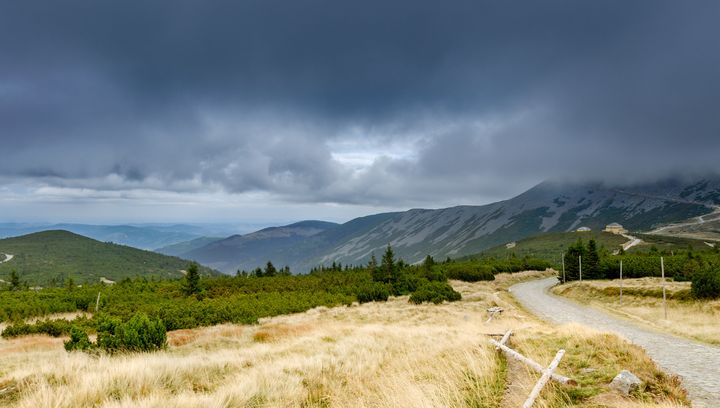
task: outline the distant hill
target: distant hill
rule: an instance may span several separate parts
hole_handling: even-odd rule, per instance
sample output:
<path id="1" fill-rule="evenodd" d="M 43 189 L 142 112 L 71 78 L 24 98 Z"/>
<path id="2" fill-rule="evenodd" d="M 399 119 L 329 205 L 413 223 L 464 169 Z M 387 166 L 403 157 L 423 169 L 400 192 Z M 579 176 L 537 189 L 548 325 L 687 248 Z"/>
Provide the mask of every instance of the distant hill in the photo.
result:
<path id="1" fill-rule="evenodd" d="M 420 209 L 362 217 L 343 224 L 315 230 L 311 233 L 293 234 L 274 236 L 265 230 L 216 242 L 182 255 L 230 273 L 238 269 L 251 269 L 271 260 L 278 265 L 289 265 L 294 272 L 305 272 L 315 265 L 336 262 L 359 264 L 367 262 L 371 254 L 380 255 L 388 243 L 392 245 L 398 256 L 411 263 L 419 261 L 428 254 L 441 259 L 449 256 L 454 258 L 478 253 L 493 247 L 542 233 L 571 231 L 581 226 L 587 226 L 597 231 L 612 222 L 619 222 L 632 231 L 648 231 L 660 225 L 710 213 L 720 202 L 720 178 L 711 177 L 693 181 L 671 179 L 653 183 L 619 187 L 593 183 L 575 184 L 544 182 L 511 199 L 482 206 L 461 206 L 436 210 Z M 279 227 L 278 232 L 290 227 Z"/>
<path id="2" fill-rule="evenodd" d="M 202 237 L 198 238 L 173 244 L 156 249 L 154 251 L 165 255 L 174 256 L 179 256 L 183 254 L 210 244 L 220 240 L 225 239 L 220 237 Z"/>
<path id="3" fill-rule="evenodd" d="M 183 276 L 181 270 L 185 270 L 190 261 L 116 244 L 101 242 L 66 231 L 57 230 L 42 232 L 0 240 L 0 254 L 10 254 L 14 257 L 8 262 L 0 263 L 0 278 L 6 280 L 11 270 L 16 270 L 22 280 L 32 285 L 44 286 L 53 283 L 58 284 L 71 277 L 76 283 L 99 282 L 101 277 L 115 281 L 128 277 L 165 278 L 179 278 Z M 203 266 L 202 274 L 216 274 Z"/>
<path id="4" fill-rule="evenodd" d="M 214 226 L 186 225 L 182 224 L 166 225 L 100 225 L 78 224 L 42 224 L 4 223 L 0 226 L 0 238 L 20 236 L 42 231 L 57 230 L 64 230 L 105 242 L 111 242 L 130 246 L 142 249 L 154 249 L 211 235 L 218 236 L 226 236 L 236 232 L 237 228 L 222 228 Z"/>
<path id="5" fill-rule="evenodd" d="M 247 235 L 235 235 L 181 254 L 186 258 L 195 260 L 216 269 L 230 273 L 242 268 L 247 270 L 263 265 L 269 260 L 276 262 L 278 267 L 284 266 L 282 259 L 295 259 L 303 256 L 303 246 L 301 245 L 307 238 L 332 229 L 336 228 L 338 224 L 320 221 L 305 221 L 281 227 L 270 227 Z"/>

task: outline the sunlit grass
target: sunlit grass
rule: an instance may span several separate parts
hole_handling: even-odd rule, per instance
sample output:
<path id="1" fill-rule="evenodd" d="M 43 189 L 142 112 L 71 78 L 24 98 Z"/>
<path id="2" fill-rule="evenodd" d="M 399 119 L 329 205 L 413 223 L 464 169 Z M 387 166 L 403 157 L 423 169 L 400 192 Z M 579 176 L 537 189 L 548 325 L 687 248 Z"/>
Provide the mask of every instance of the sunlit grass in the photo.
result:
<path id="1" fill-rule="evenodd" d="M 720 344 L 720 300 L 694 300 L 689 297 L 690 282 L 665 282 L 666 288 L 668 317 L 666 320 L 662 300 L 662 283 L 660 278 L 623 279 L 623 297 L 621 302 L 619 294 L 620 290 L 620 280 L 574 282 L 554 287 L 553 292 L 593 306 L 653 328 L 659 330 L 713 344 Z"/>
<path id="2" fill-rule="evenodd" d="M 511 275 L 501 274 L 495 282 L 472 283 L 452 282 L 463 295 L 463 301 L 438 305 L 411 305 L 404 296 L 385 302 L 333 308 L 320 307 L 303 313 L 265 319 L 255 326 L 225 325 L 169 333 L 169 348 L 163 352 L 100 357 L 63 351 L 62 340 L 39 336 L 0 341 L 0 391 L 0 405 L 23 407 L 66 407 L 89 406 L 118 407 L 481 407 L 519 406 L 539 376 L 504 360 L 487 341 L 489 333 L 501 333 L 510 328 L 516 332 L 510 343 L 543 364 L 548 364 L 558 347 L 568 348 L 568 355 L 558 370 L 565 375 L 579 376 L 581 387 L 549 386 L 538 402 L 539 407 L 596 406 L 600 398 L 611 398 L 618 403 L 641 407 L 682 402 L 682 390 L 672 389 L 672 380 L 663 376 L 641 350 L 611 336 L 575 326 L 556 328 L 547 326 L 515 306 L 505 289 L 515 281 L 547 274 L 528 273 Z M 638 375 L 668 391 L 625 399 L 607 391 L 608 378 L 622 368 L 640 367 Z M 486 309 L 497 304 L 506 309 L 502 316 L 486 324 Z M 587 366 L 596 366 L 600 374 L 582 377 L 579 370 Z M 598 355 L 598 344 L 607 344 L 611 348 Z"/>

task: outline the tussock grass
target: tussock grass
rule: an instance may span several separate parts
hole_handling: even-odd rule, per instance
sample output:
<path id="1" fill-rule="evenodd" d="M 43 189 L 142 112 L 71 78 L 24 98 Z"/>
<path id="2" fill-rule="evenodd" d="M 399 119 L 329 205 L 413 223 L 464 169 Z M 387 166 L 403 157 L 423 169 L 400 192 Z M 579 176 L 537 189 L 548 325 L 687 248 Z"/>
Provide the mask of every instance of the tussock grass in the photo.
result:
<path id="1" fill-rule="evenodd" d="M 598 406 L 597 398 L 614 398 L 628 406 L 643 407 L 683 403 L 682 390 L 670 387 L 671 380 L 663 376 L 642 352 L 614 337 L 575 327 L 551 328 L 515 306 L 505 289 L 515 281 L 544 275 L 538 272 L 502 276 L 490 283 L 451 283 L 464 297 L 463 301 L 438 305 L 411 305 L 406 297 L 393 298 L 387 302 L 332 308 L 316 308 L 304 313 L 264 319 L 256 326 L 223 325 L 168 333 L 169 349 L 158 353 L 99 356 L 64 352 L 61 339 L 36 336 L 0 341 L 0 406 L 40 407 L 368 407 L 500 407 L 520 405 L 539 376 L 507 361 L 487 341 L 487 333 L 501 333 L 510 328 L 516 332 L 511 344 L 546 365 L 559 347 L 568 348 L 568 355 L 558 371 L 566 375 L 576 375 L 583 366 L 597 366 L 598 374 L 580 378 L 581 386 L 576 389 L 551 385 L 541 396 L 537 407 Z M 646 368 L 637 374 L 653 387 L 630 399 L 609 394 L 604 383 L 621 368 L 639 367 Z M 502 316 L 486 324 L 486 308 L 496 305 L 506 308 Z M 602 345 L 611 344 L 612 351 L 600 350 Z"/>
<path id="2" fill-rule="evenodd" d="M 715 345 L 720 345 L 720 300 L 694 300 L 689 296 L 690 282 L 678 282 L 666 281 L 668 304 L 668 319 L 665 321 L 662 300 L 661 278 L 623 279 L 623 300 L 621 304 L 619 296 L 620 287 L 619 280 L 573 282 L 552 288 L 554 293 L 561 295 L 634 321 L 651 328 Z"/>

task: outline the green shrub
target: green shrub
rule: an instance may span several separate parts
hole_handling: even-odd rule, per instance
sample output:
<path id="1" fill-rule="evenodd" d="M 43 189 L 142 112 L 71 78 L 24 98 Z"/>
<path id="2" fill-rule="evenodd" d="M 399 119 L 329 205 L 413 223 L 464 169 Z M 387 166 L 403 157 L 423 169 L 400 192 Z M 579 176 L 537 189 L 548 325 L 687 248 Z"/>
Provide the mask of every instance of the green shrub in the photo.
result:
<path id="1" fill-rule="evenodd" d="M 411 294 L 409 301 L 416 304 L 420 304 L 424 302 L 431 302 L 437 304 L 441 303 L 444 301 L 457 301 L 461 299 L 461 294 L 453 289 L 447 282 L 424 282 L 415 292 Z"/>
<path id="2" fill-rule="evenodd" d="M 385 284 L 377 282 L 373 282 L 359 287 L 356 294 L 357 300 L 361 303 L 365 303 L 375 301 L 385 301 L 389 298 L 390 292 Z"/>
<path id="3" fill-rule="evenodd" d="M 694 297 L 698 299 L 715 299 L 720 298 L 720 272 L 709 269 L 695 272 L 692 277 L 691 292 Z"/>
<path id="4" fill-rule="evenodd" d="M 72 326 L 70 330 L 70 339 L 64 343 L 64 347 L 68 352 L 76 350 L 82 351 L 86 351 L 92 349 L 93 345 L 90 341 L 88 336 L 86 332 L 82 330 L 75 326 Z"/>
<path id="5" fill-rule="evenodd" d="M 124 324 L 118 318 L 105 318 L 98 325 L 97 345 L 99 349 L 110 352 L 126 351 L 143 352 L 153 351 L 165 348 L 167 343 L 166 328 L 161 319 L 152 319 L 144 314 L 137 314 Z"/>
<path id="6" fill-rule="evenodd" d="M 450 279 L 455 279 L 467 282 L 488 281 L 495 279 L 492 266 L 483 264 L 467 263 L 451 263 L 444 266 L 444 274 Z"/>
<path id="7" fill-rule="evenodd" d="M 54 337 L 58 337 L 69 334 L 71 325 L 69 321 L 61 319 L 53 320 L 41 320 L 33 324 L 27 324 L 23 322 L 17 322 L 7 327 L 2 333 L 2 337 L 7 338 L 17 337 L 26 335 L 37 334 L 46 334 Z M 86 321 L 86 319 L 78 319 L 78 321 Z"/>
<path id="8" fill-rule="evenodd" d="M 33 334 L 35 333 L 33 325 L 29 325 L 23 322 L 17 322 L 8 326 L 3 330 L 2 335 L 3 338 L 10 338 Z"/>

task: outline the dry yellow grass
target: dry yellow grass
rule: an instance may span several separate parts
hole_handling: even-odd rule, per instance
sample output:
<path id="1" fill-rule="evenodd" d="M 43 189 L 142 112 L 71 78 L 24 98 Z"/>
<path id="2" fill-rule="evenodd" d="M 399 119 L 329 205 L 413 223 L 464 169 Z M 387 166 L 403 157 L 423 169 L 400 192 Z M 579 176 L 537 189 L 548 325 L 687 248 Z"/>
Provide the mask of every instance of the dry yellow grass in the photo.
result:
<path id="1" fill-rule="evenodd" d="M 511 327 L 517 334 L 510 342 L 543 364 L 548 364 L 557 348 L 564 347 L 569 351 L 558 371 L 579 378 L 581 388 L 551 386 L 542 395 L 537 407 L 602 406 L 597 398 L 613 399 L 611 406 L 679 406 L 684 403 L 682 391 L 673 387 L 673 380 L 664 377 L 639 349 L 610 336 L 579 327 L 550 328 L 516 307 L 504 290 L 512 281 L 535 274 L 518 274 L 513 276 L 501 275 L 495 283 L 452 283 L 463 293 L 464 301 L 440 305 L 411 305 L 405 297 L 351 307 L 317 308 L 304 313 L 268 319 L 255 326 L 226 325 L 169 333 L 169 350 L 158 353 L 95 357 L 80 353 L 65 353 L 60 339 L 29 337 L 0 342 L 0 406 L 43 407 L 339 407 L 512 407 L 523 401 L 538 376 L 521 366 L 507 370 L 505 360 L 488 344 L 486 333 L 500 333 Z M 638 374 L 662 392 L 643 393 L 640 398 L 623 398 L 608 392 L 603 384 L 625 363 L 640 368 Z M 486 308 L 498 304 L 507 310 L 501 317 L 486 325 Z M 579 370 L 587 366 L 597 367 L 597 374 L 581 374 Z M 614 350 L 599 353 L 599 346 L 611 344 Z M 576 393 L 594 395 L 588 399 Z M 510 382 L 505 388 L 506 371 Z M 573 405 L 572 401 L 586 401 Z"/>
<path id="2" fill-rule="evenodd" d="M 647 327 L 712 344 L 720 345 L 720 301 L 700 301 L 689 299 L 687 295 L 690 288 L 690 282 L 666 282 L 668 315 L 666 320 L 662 303 L 661 278 L 623 279 L 623 302 L 619 297 L 619 280 L 573 282 L 553 288 L 553 292 L 639 323 Z"/>

